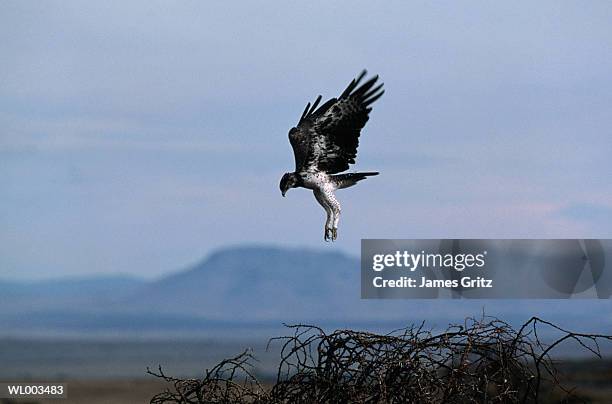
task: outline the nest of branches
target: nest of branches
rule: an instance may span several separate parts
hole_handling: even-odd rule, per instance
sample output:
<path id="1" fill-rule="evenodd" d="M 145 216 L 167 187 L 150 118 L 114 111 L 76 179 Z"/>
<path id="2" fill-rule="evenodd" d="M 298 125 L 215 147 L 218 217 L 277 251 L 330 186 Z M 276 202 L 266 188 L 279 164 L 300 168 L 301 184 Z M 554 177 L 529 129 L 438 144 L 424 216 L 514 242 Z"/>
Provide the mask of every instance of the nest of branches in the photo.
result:
<path id="1" fill-rule="evenodd" d="M 271 339 L 269 343 L 280 343 L 280 361 L 275 381 L 267 384 L 261 383 L 254 374 L 254 359 L 249 351 L 223 361 L 207 371 L 202 379 L 179 379 L 165 375 L 160 367 L 157 371 L 147 370 L 150 374 L 164 379 L 173 386 L 152 398 L 151 404 L 174 403 L 403 403 L 542 403 L 544 394 L 556 389 L 568 397 L 573 393 L 562 384 L 550 353 L 561 343 L 573 341 L 600 358 L 598 340 L 612 340 L 612 336 L 578 333 L 567 331 L 549 322 L 533 317 L 517 329 L 496 318 L 467 319 L 465 324 L 450 326 L 445 332 L 435 333 L 421 325 L 398 330 L 385 335 L 349 330 L 337 330 L 328 334 L 321 328 L 310 325 L 291 325 L 292 336 Z M 546 344 L 541 335 L 545 327 L 555 335 L 551 340 L 549 331 Z"/>

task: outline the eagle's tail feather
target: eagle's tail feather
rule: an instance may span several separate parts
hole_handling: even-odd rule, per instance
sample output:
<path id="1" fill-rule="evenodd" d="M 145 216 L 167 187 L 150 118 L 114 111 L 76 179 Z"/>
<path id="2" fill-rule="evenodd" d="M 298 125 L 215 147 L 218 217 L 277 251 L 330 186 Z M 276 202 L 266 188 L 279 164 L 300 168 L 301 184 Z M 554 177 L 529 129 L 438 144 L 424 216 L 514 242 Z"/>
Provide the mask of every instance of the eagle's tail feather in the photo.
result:
<path id="1" fill-rule="evenodd" d="M 355 173 L 351 173 L 335 175 L 331 176 L 335 183 L 338 189 L 346 188 L 355 185 L 357 182 L 366 178 L 369 176 L 374 176 L 379 174 L 379 172 L 359 172 Z"/>

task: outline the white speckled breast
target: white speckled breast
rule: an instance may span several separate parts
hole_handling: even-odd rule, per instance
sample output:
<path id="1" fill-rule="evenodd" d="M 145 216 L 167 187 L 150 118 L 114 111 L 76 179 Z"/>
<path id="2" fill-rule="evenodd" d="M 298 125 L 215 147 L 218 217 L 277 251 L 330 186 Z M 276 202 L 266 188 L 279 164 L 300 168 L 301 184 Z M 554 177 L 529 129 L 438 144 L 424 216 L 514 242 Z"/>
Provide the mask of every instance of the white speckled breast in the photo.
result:
<path id="1" fill-rule="evenodd" d="M 310 173 L 302 174 L 302 178 L 304 182 L 304 187 L 310 189 L 333 189 L 334 185 L 329 176 L 323 172 L 316 172 L 314 173 Z"/>

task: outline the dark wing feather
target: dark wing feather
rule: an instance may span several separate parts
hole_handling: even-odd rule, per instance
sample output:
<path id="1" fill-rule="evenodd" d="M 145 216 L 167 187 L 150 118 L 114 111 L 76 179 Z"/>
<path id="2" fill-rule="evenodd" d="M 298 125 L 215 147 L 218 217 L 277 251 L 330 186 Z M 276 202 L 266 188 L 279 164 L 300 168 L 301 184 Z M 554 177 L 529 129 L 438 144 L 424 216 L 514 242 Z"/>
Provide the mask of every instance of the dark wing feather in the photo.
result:
<path id="1" fill-rule="evenodd" d="M 304 170 L 306 162 L 308 158 L 310 147 L 310 135 L 308 131 L 301 128 L 293 127 L 289 132 L 289 137 L 290 143 L 293 149 L 295 161 L 295 171 L 300 172 Z"/>
<path id="2" fill-rule="evenodd" d="M 316 109 L 322 99 L 320 95 L 312 105 L 308 104 L 298 123 L 297 127 L 291 129 L 289 136 L 294 152 L 297 172 L 318 170 L 333 174 L 347 170 L 350 164 L 354 164 L 357 153 L 359 135 L 361 130 L 369 119 L 370 105 L 384 94 L 381 84 L 375 87 L 378 76 L 373 77 L 358 87 L 360 82 L 367 72 L 363 71 L 356 79 L 352 80 L 339 98 L 332 98 Z"/>

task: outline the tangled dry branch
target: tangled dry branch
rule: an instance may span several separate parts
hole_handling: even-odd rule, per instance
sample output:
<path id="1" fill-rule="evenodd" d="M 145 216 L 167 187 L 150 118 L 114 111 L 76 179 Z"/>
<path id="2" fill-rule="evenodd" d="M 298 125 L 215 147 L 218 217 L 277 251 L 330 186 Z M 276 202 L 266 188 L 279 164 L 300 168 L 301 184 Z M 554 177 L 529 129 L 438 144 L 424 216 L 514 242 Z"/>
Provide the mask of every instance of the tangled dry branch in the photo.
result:
<path id="1" fill-rule="evenodd" d="M 202 379 L 178 379 L 165 375 L 162 370 L 147 372 L 171 383 L 173 387 L 153 397 L 150 404 L 189 403 L 404 403 L 542 403 L 542 393 L 557 389 L 569 397 L 573 393 L 561 384 L 550 352 L 560 344 L 571 340 L 600 358 L 599 341 L 605 340 L 612 341 L 612 336 L 570 332 L 534 316 L 517 330 L 497 318 L 484 318 L 479 320 L 469 319 L 462 325 L 455 325 L 438 334 L 425 329 L 423 324 L 398 330 L 386 335 L 350 330 L 337 330 L 328 334 L 321 328 L 310 325 L 290 325 L 293 335 L 269 340 L 281 344 L 281 356 L 275 381 L 271 387 L 260 384 L 253 372 L 253 357 L 249 351 L 223 361 L 208 371 Z M 542 327 L 557 334 L 551 342 L 543 343 Z"/>

